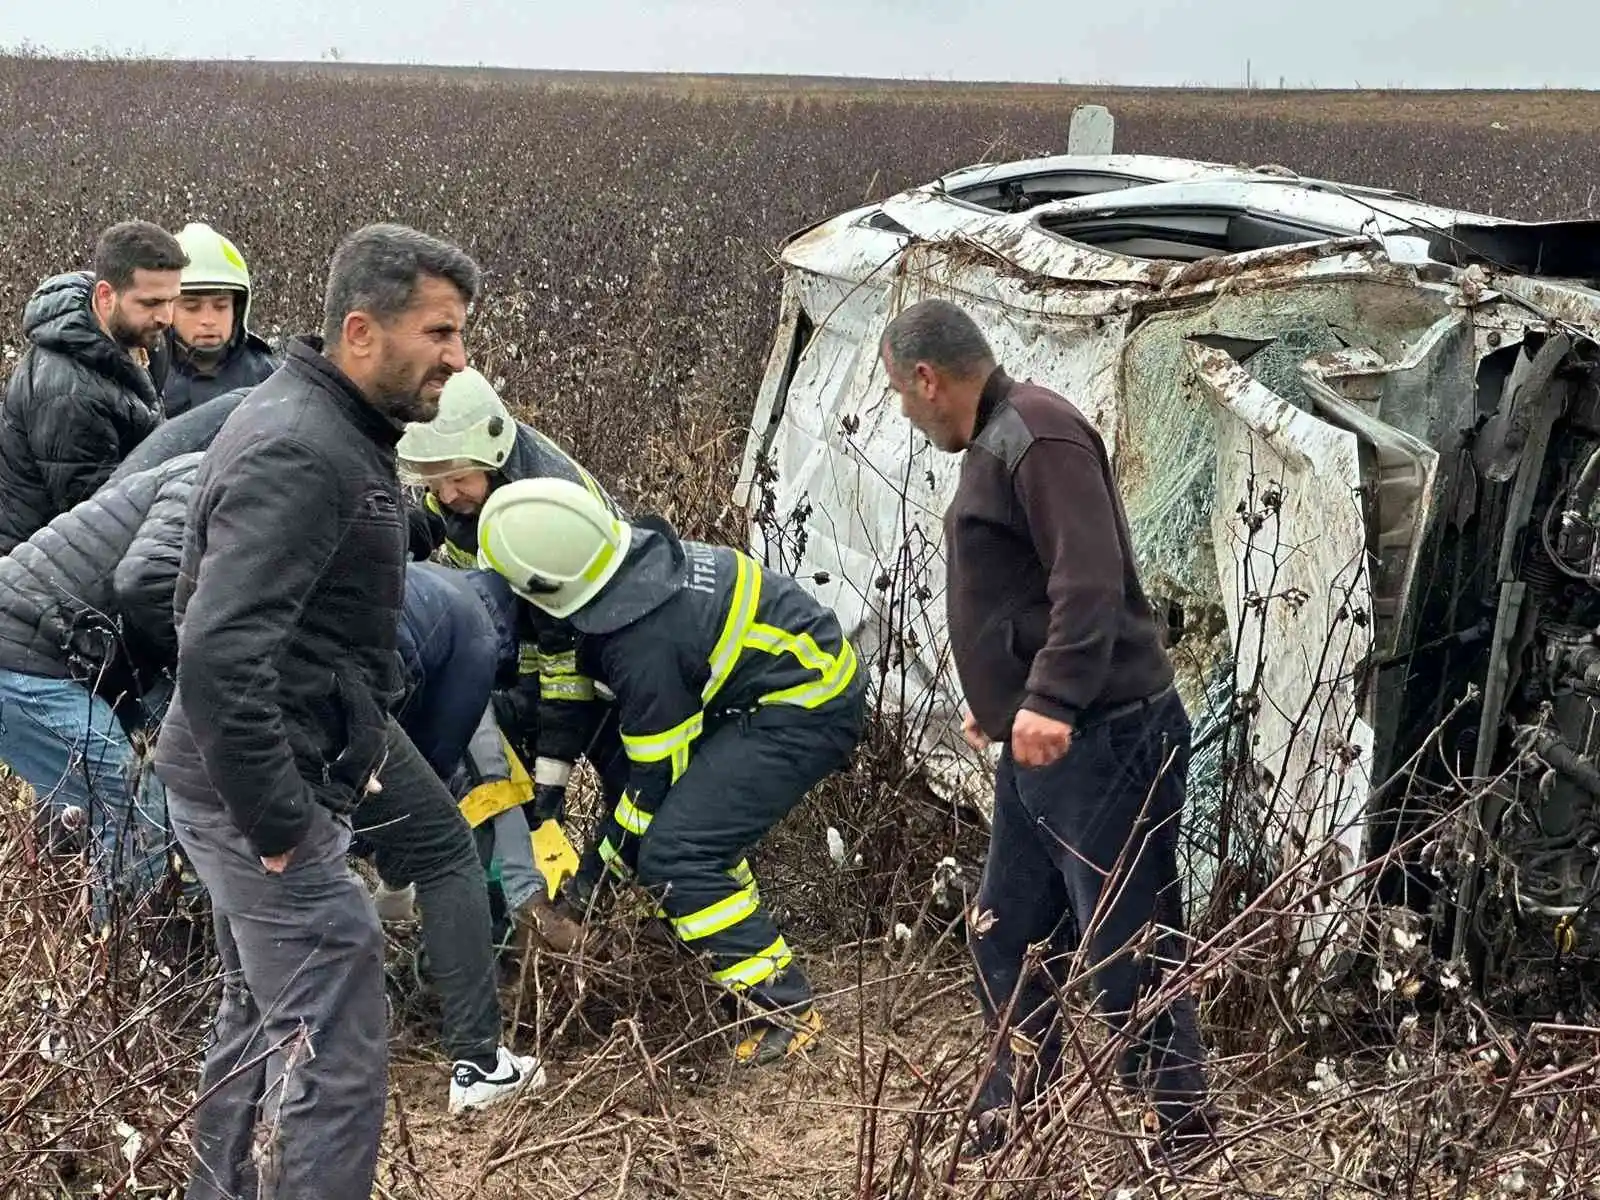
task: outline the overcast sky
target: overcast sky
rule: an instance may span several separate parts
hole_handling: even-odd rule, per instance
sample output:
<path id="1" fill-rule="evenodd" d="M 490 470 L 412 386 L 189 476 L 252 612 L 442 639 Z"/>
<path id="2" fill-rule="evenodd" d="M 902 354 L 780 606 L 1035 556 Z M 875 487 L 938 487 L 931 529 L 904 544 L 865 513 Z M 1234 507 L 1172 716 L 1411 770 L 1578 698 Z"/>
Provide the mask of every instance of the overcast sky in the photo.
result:
<path id="1" fill-rule="evenodd" d="M 1312 5 L 1251 0 L 782 0 L 396 0 L 0 0 L 0 45 L 29 42 L 56 50 L 104 49 L 188 58 L 316 59 L 335 47 L 346 60 L 609 70 L 740 72 L 1163 84 L 1236 84 L 1244 79 L 1248 59 L 1256 79 L 1267 84 L 1428 87 L 1600 86 L 1600 6 L 1584 0 L 1526 0 L 1527 15 L 1515 20 L 1510 0 L 1350 0 Z"/>

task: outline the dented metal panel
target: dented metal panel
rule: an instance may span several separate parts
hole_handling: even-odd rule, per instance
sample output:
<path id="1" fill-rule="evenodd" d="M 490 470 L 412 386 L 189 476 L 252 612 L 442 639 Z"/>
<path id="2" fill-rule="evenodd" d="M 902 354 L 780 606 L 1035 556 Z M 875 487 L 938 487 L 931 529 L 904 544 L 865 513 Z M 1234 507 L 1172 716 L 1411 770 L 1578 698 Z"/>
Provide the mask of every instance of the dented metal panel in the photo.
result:
<path id="1" fill-rule="evenodd" d="M 1312 416 L 1262 385 L 1225 352 L 1188 340 L 1183 349 L 1196 378 L 1217 412 L 1216 500 L 1211 521 L 1222 598 L 1235 639 L 1235 690 L 1261 704 L 1253 726 L 1266 832 L 1292 865 L 1308 847 L 1326 843 L 1339 849 L 1332 867 L 1342 873 L 1361 860 L 1365 849 L 1364 811 L 1369 790 L 1373 733 L 1358 694 L 1355 672 L 1371 648 L 1372 597 L 1366 562 L 1366 525 L 1357 495 L 1364 482 L 1357 437 Z M 1310 946 L 1330 933 L 1327 923 L 1313 920 L 1300 933 Z M 1329 909 L 1348 885 L 1320 904 Z"/>

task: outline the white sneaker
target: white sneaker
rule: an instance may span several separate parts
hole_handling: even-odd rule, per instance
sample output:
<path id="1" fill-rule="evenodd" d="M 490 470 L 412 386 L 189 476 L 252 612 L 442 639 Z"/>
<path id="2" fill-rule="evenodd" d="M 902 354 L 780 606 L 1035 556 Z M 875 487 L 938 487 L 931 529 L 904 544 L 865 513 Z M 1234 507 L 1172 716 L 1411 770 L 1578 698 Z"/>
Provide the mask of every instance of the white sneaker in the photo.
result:
<path id="1" fill-rule="evenodd" d="M 469 1061 L 454 1062 L 449 1097 L 449 1113 L 455 1114 L 468 1109 L 484 1108 L 510 1098 L 526 1088 L 537 1091 L 545 1086 L 546 1072 L 537 1057 L 516 1055 L 502 1044 L 499 1048 L 495 1070 L 491 1074 Z"/>

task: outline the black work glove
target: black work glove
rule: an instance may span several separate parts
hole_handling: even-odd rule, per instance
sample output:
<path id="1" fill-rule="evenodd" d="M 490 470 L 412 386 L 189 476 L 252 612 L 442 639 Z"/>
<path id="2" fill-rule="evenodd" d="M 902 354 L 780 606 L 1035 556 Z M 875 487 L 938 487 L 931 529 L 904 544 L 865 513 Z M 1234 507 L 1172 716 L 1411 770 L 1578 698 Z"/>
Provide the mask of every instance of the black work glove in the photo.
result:
<path id="1" fill-rule="evenodd" d="M 533 816 L 531 827 L 536 829 L 548 820 L 565 821 L 565 802 L 567 789 L 565 785 L 542 784 L 536 786 L 532 800 Z"/>
<path id="2" fill-rule="evenodd" d="M 406 510 L 409 555 L 413 561 L 426 561 L 446 539 L 446 529 L 443 517 L 421 505 L 408 505 Z"/>
<path id="3" fill-rule="evenodd" d="M 528 752 L 536 736 L 538 727 L 538 696 L 525 688 L 506 688 L 491 693 L 491 702 L 496 723 L 503 735 L 528 767 L 532 762 Z"/>

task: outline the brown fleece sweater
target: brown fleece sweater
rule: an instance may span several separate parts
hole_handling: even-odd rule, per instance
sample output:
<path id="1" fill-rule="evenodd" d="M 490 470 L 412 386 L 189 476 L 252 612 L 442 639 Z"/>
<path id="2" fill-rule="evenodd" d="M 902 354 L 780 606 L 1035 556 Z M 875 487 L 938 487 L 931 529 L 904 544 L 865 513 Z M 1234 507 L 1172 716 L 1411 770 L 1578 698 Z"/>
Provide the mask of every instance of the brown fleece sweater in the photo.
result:
<path id="1" fill-rule="evenodd" d="M 1100 434 L 1074 405 L 1043 387 L 1013 381 L 997 367 L 982 390 L 973 439 L 963 461 L 957 492 L 945 516 L 948 562 L 947 609 L 951 643 L 960 680 L 977 722 L 991 739 L 1008 740 L 1017 710 L 1023 707 L 1075 725 L 1091 723 L 1098 714 L 1163 691 L 1174 679 L 1159 627 L 1135 569 L 1127 523 Z"/>

